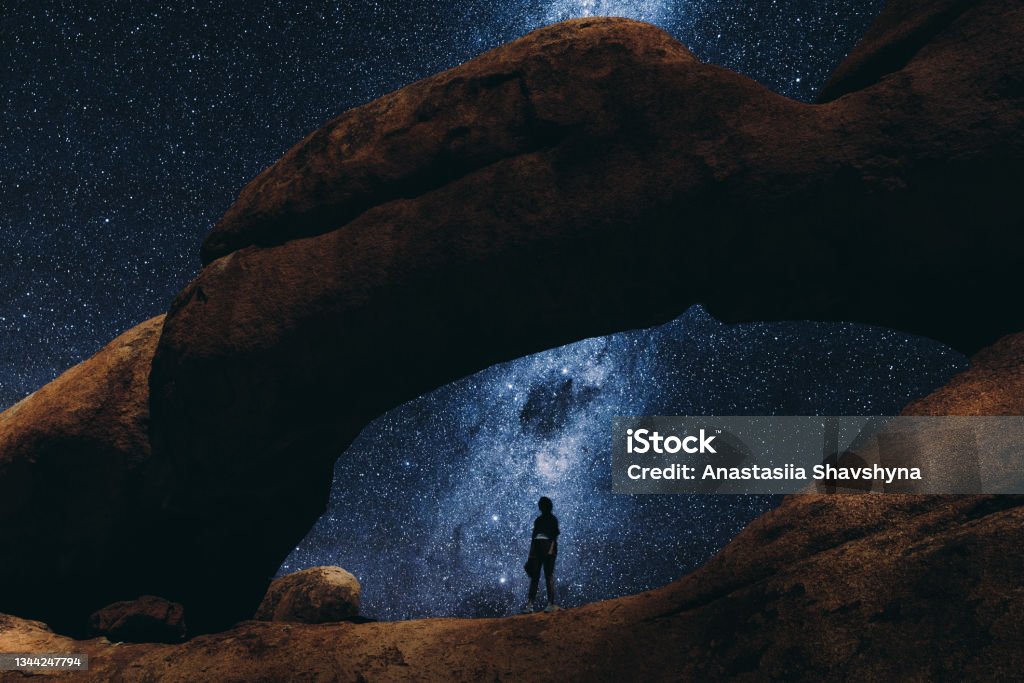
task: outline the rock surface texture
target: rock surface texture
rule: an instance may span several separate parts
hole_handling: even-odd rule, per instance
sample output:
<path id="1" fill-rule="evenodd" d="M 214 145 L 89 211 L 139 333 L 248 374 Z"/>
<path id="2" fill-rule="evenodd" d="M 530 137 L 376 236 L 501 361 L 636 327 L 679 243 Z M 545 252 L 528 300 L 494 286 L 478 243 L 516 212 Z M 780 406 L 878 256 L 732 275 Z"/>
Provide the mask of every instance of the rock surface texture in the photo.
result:
<path id="1" fill-rule="evenodd" d="M 906 415 L 1024 415 L 1024 337 L 1024 332 L 1001 338 L 991 347 L 982 350 L 972 358 L 970 368 L 954 377 L 947 385 L 926 397 L 914 401 L 903 410 Z"/>
<path id="2" fill-rule="evenodd" d="M 148 375 L 164 319 L 161 315 L 119 336 L 91 359 L 75 367 L 0 415 L 0 560 L 0 610 L 40 618 L 57 627 L 82 633 L 89 613 L 116 600 L 139 595 L 143 590 L 132 592 L 134 582 L 131 540 L 148 531 L 141 526 L 142 468 L 150 457 Z"/>
<path id="3" fill-rule="evenodd" d="M 334 460 L 370 419 L 406 399 L 495 362 L 596 334 L 662 322 L 699 301 L 720 319 L 837 319 L 869 322 L 933 336 L 968 352 L 1024 326 L 1024 309 L 1016 305 L 1024 235 L 1018 197 L 1024 152 L 1024 8 L 1018 0 L 894 0 L 815 105 L 789 101 L 730 71 L 701 63 L 660 29 L 626 20 L 592 19 L 560 23 L 349 112 L 312 134 L 246 187 L 203 246 L 204 270 L 173 302 L 154 353 L 158 324 L 136 329 L 0 418 L 0 530 L 51 532 L 68 541 L 39 555 L 0 556 L 0 611 L 75 621 L 116 599 L 152 593 L 185 605 L 190 627 L 202 634 L 252 615 L 279 564 L 325 508 Z M 534 651 L 512 658 L 514 648 L 574 637 L 585 643 L 564 659 L 582 674 L 682 671 L 720 675 L 763 667 L 807 675 L 808 667 L 860 666 L 879 649 L 941 636 L 921 592 L 936 584 L 923 567 L 935 562 L 972 586 L 947 603 L 981 650 L 995 654 L 1016 633 L 995 615 L 1018 609 L 1005 592 L 1009 561 L 1019 562 L 1018 508 L 1004 502 L 872 498 L 858 501 L 798 499 L 756 523 L 706 569 L 662 591 L 557 615 L 557 636 L 542 617 L 496 622 L 440 621 L 284 630 L 277 624 L 250 625 L 175 649 L 183 662 L 205 645 L 259 656 L 297 633 L 368 640 L 367 668 L 414 657 L 396 634 L 459 674 L 529 667 Z M 974 665 L 965 646 L 942 661 L 967 675 Z M 123 648 L 111 662 L 165 655 L 171 651 Z M 762 642 L 760 627 L 785 619 L 792 630 Z M 634 657 L 642 635 L 667 661 Z M 75 604 L 45 603 L 54 585 L 63 585 Z M 451 639 L 495 656 L 476 664 Z M 1011 544 L 998 559 L 983 542 Z M 77 470 L 92 487 L 66 479 Z"/>
<path id="4" fill-rule="evenodd" d="M 361 587 L 355 576 L 339 567 L 331 566 L 318 566 L 299 571 L 274 580 L 271 584 L 255 615 L 254 619 L 267 621 L 296 622 L 312 624 L 342 621 L 358 616 L 359 612 Z"/>
<path id="5" fill-rule="evenodd" d="M 183 607 L 159 597 L 145 595 L 133 600 L 116 602 L 92 614 L 89 621 L 90 630 L 93 634 L 103 636 L 112 641 L 141 642 L 162 642 L 173 643 L 183 641 L 186 635 L 186 627 Z"/>

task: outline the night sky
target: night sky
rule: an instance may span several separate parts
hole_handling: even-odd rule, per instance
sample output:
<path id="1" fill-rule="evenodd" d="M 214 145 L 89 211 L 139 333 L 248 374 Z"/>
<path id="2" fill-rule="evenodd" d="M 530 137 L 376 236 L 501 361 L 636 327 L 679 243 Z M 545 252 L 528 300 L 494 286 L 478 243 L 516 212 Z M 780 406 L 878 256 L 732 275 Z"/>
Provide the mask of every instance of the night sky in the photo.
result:
<path id="1" fill-rule="evenodd" d="M 808 101 L 878 12 L 883 1 L 701 0 L 686 2 L 572 0 L 477 2 L 408 0 L 403 2 L 274 3 L 7 2 L 0 25 L 3 81 L 0 142 L 0 408 L 9 406 L 130 327 L 165 310 L 174 294 L 199 271 L 198 243 L 246 182 L 309 132 L 339 112 L 453 65 L 547 23 L 575 16 L 607 14 L 646 19 L 672 32 L 703 59 L 741 71 L 785 95 Z M 374 423 L 338 464 L 339 485 L 331 509 L 285 566 L 338 562 L 364 581 L 367 613 L 388 618 L 417 615 L 501 613 L 524 590 L 521 557 L 537 494 L 551 494 L 566 535 L 560 569 L 567 605 L 660 585 L 699 564 L 773 501 L 760 498 L 629 498 L 608 493 L 607 418 L 616 414 L 889 413 L 945 380 L 965 359 L 932 342 L 875 329 L 845 325 L 781 324 L 725 327 L 695 308 L 663 329 L 593 340 L 498 366 L 398 409 Z"/>
<path id="2" fill-rule="evenodd" d="M 631 496 L 611 494 L 611 418 L 616 415 L 835 415 L 894 414 L 911 399 L 941 384 L 964 365 L 963 357 L 940 344 L 877 328 L 848 324 L 802 323 L 722 325 L 697 306 L 665 326 L 590 339 L 495 366 L 394 409 L 371 424 L 336 464 L 334 494 L 327 512 L 283 565 L 282 573 L 320 564 L 337 564 L 354 573 L 363 583 L 363 613 L 388 619 L 435 615 L 481 616 L 507 614 L 523 604 L 528 581 L 523 569 L 538 497 L 551 496 L 563 531 L 557 570 L 561 602 L 569 606 L 661 586 L 703 563 L 755 517 L 779 503 L 779 497 L 728 495 Z"/>

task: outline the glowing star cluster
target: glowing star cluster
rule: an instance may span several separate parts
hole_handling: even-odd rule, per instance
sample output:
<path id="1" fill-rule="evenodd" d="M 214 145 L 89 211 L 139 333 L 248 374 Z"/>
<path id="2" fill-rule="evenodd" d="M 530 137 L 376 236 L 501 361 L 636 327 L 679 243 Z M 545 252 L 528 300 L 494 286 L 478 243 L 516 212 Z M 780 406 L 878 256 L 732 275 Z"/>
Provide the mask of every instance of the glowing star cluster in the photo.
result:
<path id="1" fill-rule="evenodd" d="M 544 18 L 548 24 L 572 18 L 599 16 L 624 17 L 661 25 L 672 19 L 677 19 L 687 8 L 687 3 L 674 3 L 658 1 L 630 0 L 557 0 L 548 6 Z"/>

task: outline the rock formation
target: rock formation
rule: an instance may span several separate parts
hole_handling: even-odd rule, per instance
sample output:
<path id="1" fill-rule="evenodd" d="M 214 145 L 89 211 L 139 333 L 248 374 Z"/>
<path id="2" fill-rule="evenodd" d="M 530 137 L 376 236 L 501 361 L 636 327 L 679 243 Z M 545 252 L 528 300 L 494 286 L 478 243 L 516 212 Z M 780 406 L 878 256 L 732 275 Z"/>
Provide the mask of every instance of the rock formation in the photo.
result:
<path id="1" fill-rule="evenodd" d="M 312 624 L 342 621 L 358 616 L 359 612 L 361 587 L 355 576 L 339 567 L 331 566 L 319 566 L 299 571 L 274 580 L 270 586 L 254 617 L 258 620 L 307 623 Z"/>
<path id="2" fill-rule="evenodd" d="M 252 621 L 178 645 L 111 645 L 105 638 L 78 642 L 52 633 L 43 624 L 0 615 L 0 651 L 86 652 L 91 661 L 89 674 L 73 673 L 73 680 L 173 681 L 328 680 L 350 681 L 461 680 L 808 680 L 856 677 L 865 680 L 1006 680 L 1016 678 L 1024 665 L 1022 638 L 1024 599 L 1019 580 L 1024 560 L 1024 496 L 805 495 L 788 497 L 782 506 L 756 520 L 704 567 L 661 589 L 560 612 L 499 619 L 428 619 L 402 622 L 307 624 Z M 1005 406 L 1009 414 L 1024 414 L 1024 395 L 1013 383 L 984 385 L 1002 375 L 1013 378 L 1024 374 L 1024 347 L 1011 338 L 979 354 L 975 366 L 915 406 L 924 415 L 940 404 L 951 414 L 974 414 L 979 399 Z"/>
<path id="3" fill-rule="evenodd" d="M 164 319 L 161 315 L 121 335 L 92 358 L 70 370 L 0 415 L 0 539 L 0 610 L 45 619 L 55 627 L 82 633 L 89 613 L 116 600 L 139 595 L 143 590 L 132 592 L 135 581 L 132 539 L 146 532 L 140 515 L 141 469 L 150 457 L 148 374 Z"/>
<path id="4" fill-rule="evenodd" d="M 721 320 L 828 318 L 872 322 L 932 336 L 968 350 L 1024 326 L 1024 314 L 989 297 L 1017 287 L 1021 226 L 1015 198 L 1024 151 L 1023 65 L 1020 3 L 992 0 L 953 11 L 927 3 L 897 6 L 872 33 L 871 54 L 908 21 L 922 45 L 893 72 L 870 71 L 881 79 L 823 105 L 805 105 L 783 98 L 736 74 L 700 62 L 659 29 L 625 20 L 593 19 L 561 23 L 341 116 L 301 142 L 248 186 L 205 242 L 205 269 L 174 301 L 151 373 L 154 447 L 167 466 L 160 483 L 169 517 L 207 520 L 213 538 L 238 537 L 236 544 L 192 544 L 191 553 L 233 567 L 241 551 L 268 574 L 322 510 L 331 463 L 368 420 L 402 401 L 487 365 L 582 337 L 664 321 L 699 301 Z M 238 613 L 262 594 L 262 586 L 237 586 Z M 248 519 L 261 538 L 234 534 Z M 200 593 L 182 600 L 209 602 Z"/>
<path id="5" fill-rule="evenodd" d="M 89 620 L 90 632 L 94 635 L 103 636 L 112 641 L 141 642 L 158 642 L 175 643 L 184 640 L 187 631 L 182 606 L 155 596 L 144 595 L 134 600 L 116 602 L 92 614 Z"/>
<path id="6" fill-rule="evenodd" d="M 904 409 L 904 415 L 1024 415 L 1024 337 L 1024 332 L 1000 338 L 993 346 L 981 351 L 972 358 L 970 368 L 954 377 L 947 385 L 926 397 L 916 400 Z"/>
<path id="7" fill-rule="evenodd" d="M 81 622 L 111 600 L 151 593 L 183 604 L 197 632 L 219 629 L 253 613 L 279 563 L 324 509 L 333 461 L 367 421 L 399 402 L 492 363 L 584 337 L 664 321 L 699 301 L 721 319 L 835 319 L 864 321 L 929 335 L 968 351 L 1024 326 L 1024 309 L 1004 303 L 1019 287 L 1022 226 L 1017 200 L 1024 149 L 1024 6 L 1013 0 L 976 2 L 896 0 L 826 89 L 823 105 L 796 104 L 726 70 L 700 63 L 658 28 L 623 20 L 589 19 L 555 25 L 346 114 L 314 133 L 246 188 L 204 245 L 205 268 L 171 305 L 156 352 L 157 321 L 136 329 L 0 418 L 0 530 L 36 537 L 43 531 L 63 540 L 37 555 L 0 556 L 0 610 Z M 848 567 L 880 580 L 870 558 L 895 546 L 890 518 L 919 526 L 920 543 L 955 544 L 966 527 L 1011 539 L 1013 510 L 978 516 L 968 502 L 811 502 L 807 499 L 775 512 L 779 547 L 821 558 L 820 573 L 850 553 Z M 684 654 L 757 643 L 725 639 L 717 610 L 733 604 L 732 620 L 772 620 L 772 605 L 795 589 L 796 563 L 765 583 L 762 563 L 731 552 L 734 578 L 692 579 L 607 614 L 609 641 L 625 618 L 657 648 L 659 628 L 682 643 L 701 630 L 721 636 Z M 862 627 L 871 614 L 838 604 L 821 579 L 778 606 L 779 615 L 826 604 Z M 928 580 L 909 554 L 877 562 L 906 592 Z M 795 530 L 801 504 L 839 524 L 803 537 Z M 605 644 L 580 670 L 591 672 L 625 650 Z M 913 638 L 930 633 L 927 614 L 911 624 L 893 620 Z M 735 602 L 708 601 L 735 581 L 747 586 Z M 855 538 L 862 519 L 878 520 L 856 546 L 834 539 Z M 544 642 L 542 621 L 515 621 L 533 625 L 521 634 Z M 1006 572 L 995 567 L 989 594 L 1001 589 Z M 74 599 L 48 603 L 56 585 Z M 261 624 L 252 633 L 280 634 L 279 625 Z M 478 628 L 454 621 L 449 636 Z M 438 656 L 468 675 L 473 665 Z M 843 591 L 858 596 L 851 579 L 839 579 Z M 842 660 L 840 641 L 822 650 Z M 995 609 L 982 599 L 960 607 Z M 979 549 L 977 562 L 997 562 Z"/>

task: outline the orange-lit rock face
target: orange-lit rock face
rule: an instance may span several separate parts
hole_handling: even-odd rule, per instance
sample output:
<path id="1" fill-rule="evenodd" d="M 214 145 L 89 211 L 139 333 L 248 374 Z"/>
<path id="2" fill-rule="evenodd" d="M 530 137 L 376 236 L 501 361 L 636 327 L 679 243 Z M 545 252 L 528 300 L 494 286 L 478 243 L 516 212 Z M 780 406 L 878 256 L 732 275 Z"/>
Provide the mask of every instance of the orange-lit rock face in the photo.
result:
<path id="1" fill-rule="evenodd" d="M 972 358 L 970 368 L 952 379 L 945 387 L 907 406 L 903 414 L 918 415 L 1024 415 L 1024 332 L 1004 337 L 990 347 L 982 350 Z"/>
<path id="2" fill-rule="evenodd" d="M 123 591 L 131 589 L 136 558 L 131 539 L 152 530 L 140 528 L 141 472 L 150 458 L 148 375 L 164 319 L 161 315 L 121 335 L 92 358 L 70 370 L 0 415 L 0 538 L 0 602 L 5 610 L 29 616 L 44 616 L 64 628 L 85 629 L 87 613 L 125 596 Z"/>
<path id="3" fill-rule="evenodd" d="M 257 620 L 310 623 L 335 622 L 357 617 L 359 613 L 361 588 L 355 576 L 337 566 L 318 566 L 289 574 L 273 581 L 255 614 Z"/>

